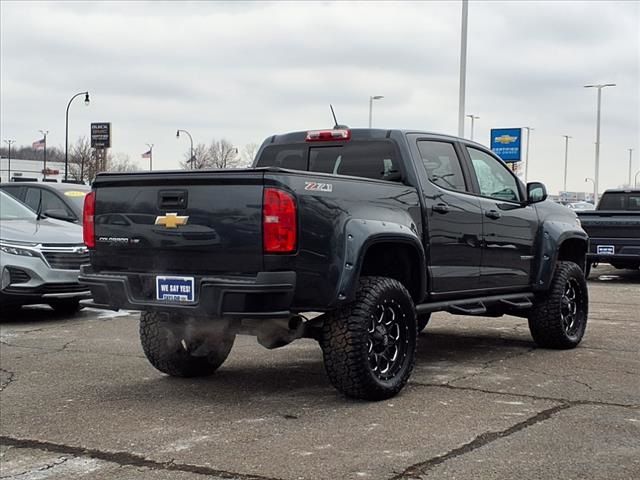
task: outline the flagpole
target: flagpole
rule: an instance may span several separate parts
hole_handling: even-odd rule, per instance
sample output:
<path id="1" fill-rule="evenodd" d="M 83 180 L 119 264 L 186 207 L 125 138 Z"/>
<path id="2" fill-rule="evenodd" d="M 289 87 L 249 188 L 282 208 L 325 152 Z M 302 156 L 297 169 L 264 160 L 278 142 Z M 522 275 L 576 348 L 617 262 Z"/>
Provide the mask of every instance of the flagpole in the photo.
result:
<path id="1" fill-rule="evenodd" d="M 151 172 L 152 170 L 152 153 L 154 144 L 147 144 L 149 143 L 145 144 L 149 147 L 149 163 L 150 167 L 149 168 Z"/>
<path id="2" fill-rule="evenodd" d="M 47 131 L 40 130 L 44 137 L 44 143 L 43 164 L 44 162 L 43 171 L 43 181 L 46 180 L 47 172 L 46 159 L 47 161 L 47 134 L 49 133 L 48 129 Z"/>

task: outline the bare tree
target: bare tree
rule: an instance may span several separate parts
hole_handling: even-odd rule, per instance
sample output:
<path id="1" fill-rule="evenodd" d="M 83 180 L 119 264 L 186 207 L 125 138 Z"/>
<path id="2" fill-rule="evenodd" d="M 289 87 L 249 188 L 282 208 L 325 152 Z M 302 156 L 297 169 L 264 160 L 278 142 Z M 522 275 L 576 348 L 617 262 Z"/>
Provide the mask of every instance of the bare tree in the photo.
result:
<path id="1" fill-rule="evenodd" d="M 211 168 L 211 164 L 212 164 L 209 151 L 205 144 L 200 143 L 195 146 L 193 152 L 193 162 L 190 162 L 190 152 L 185 153 L 185 161 L 180 162 L 181 168 L 186 169 L 200 169 Z"/>
<path id="2" fill-rule="evenodd" d="M 253 164 L 253 162 L 259 149 L 259 145 L 256 143 L 248 143 L 244 148 L 242 154 L 242 165 L 247 167 Z"/>
<path id="3" fill-rule="evenodd" d="M 241 162 L 241 159 L 238 155 L 238 149 L 231 144 L 228 140 L 224 139 L 217 141 L 214 138 L 209 148 L 209 154 L 211 158 L 211 167 L 216 169 L 237 168 Z"/>
<path id="4" fill-rule="evenodd" d="M 77 181 L 92 180 L 100 170 L 99 160 L 92 149 L 89 140 L 85 137 L 80 137 L 75 143 L 71 145 L 69 150 L 68 173 L 70 177 Z"/>
<path id="5" fill-rule="evenodd" d="M 114 155 L 109 155 L 107 159 L 108 171 L 113 172 L 135 172 L 141 169 L 130 159 L 129 155 L 122 153 L 117 153 Z"/>

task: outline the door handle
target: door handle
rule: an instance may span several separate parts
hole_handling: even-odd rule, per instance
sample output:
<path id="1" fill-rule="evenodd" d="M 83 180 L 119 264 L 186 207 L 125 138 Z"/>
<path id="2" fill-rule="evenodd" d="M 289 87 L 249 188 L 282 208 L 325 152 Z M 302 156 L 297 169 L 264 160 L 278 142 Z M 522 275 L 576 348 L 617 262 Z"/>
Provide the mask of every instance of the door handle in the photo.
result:
<path id="1" fill-rule="evenodd" d="M 490 211 L 485 212 L 485 216 L 492 219 L 498 219 L 502 216 L 501 215 L 498 211 L 494 210 L 490 210 Z"/>
<path id="2" fill-rule="evenodd" d="M 435 205 L 432 208 L 433 211 L 438 213 L 445 214 L 449 212 L 449 208 L 448 205 L 440 203 Z"/>

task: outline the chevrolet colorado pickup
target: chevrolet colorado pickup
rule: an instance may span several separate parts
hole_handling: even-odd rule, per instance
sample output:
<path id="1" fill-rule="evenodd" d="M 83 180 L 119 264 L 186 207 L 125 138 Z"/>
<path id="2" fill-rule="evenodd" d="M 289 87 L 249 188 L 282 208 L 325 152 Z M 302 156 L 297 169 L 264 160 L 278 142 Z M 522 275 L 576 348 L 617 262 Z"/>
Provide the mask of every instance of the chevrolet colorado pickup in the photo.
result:
<path id="1" fill-rule="evenodd" d="M 592 264 L 603 263 L 609 263 L 617 269 L 640 269 L 640 189 L 611 189 L 604 192 L 599 202 L 596 210 L 577 212 L 583 227 L 590 238 L 590 245 L 587 257 L 587 276 Z"/>
<path id="2" fill-rule="evenodd" d="M 351 397 L 374 400 L 392 397 L 406 384 L 414 366 L 418 333 L 426 326 L 431 312 L 446 311 L 455 314 L 485 316 L 513 315 L 528 318 L 531 335 L 538 346 L 559 349 L 574 348 L 582 339 L 587 324 L 588 293 L 584 272 L 588 240 L 574 212 L 546 200 L 546 187 L 539 183 L 522 184 L 503 162 L 483 146 L 460 138 L 417 131 L 336 128 L 275 135 L 263 142 L 251 169 L 206 171 L 176 171 L 98 175 L 84 205 L 84 234 L 92 262 L 82 268 L 80 279 L 91 288 L 95 307 L 141 310 L 140 335 L 143 350 L 153 367 L 172 376 L 210 376 L 226 360 L 237 334 L 254 334 L 267 349 L 282 346 L 302 337 L 318 340 L 329 380 L 340 392 Z"/>

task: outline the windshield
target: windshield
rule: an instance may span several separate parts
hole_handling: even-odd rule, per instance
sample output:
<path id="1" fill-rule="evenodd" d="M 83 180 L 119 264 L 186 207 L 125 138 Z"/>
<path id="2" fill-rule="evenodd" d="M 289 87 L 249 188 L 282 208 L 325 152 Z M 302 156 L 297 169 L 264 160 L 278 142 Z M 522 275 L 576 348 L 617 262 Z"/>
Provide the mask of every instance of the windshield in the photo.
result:
<path id="1" fill-rule="evenodd" d="M 0 220 L 32 220 L 36 219 L 36 214 L 29 208 L 11 196 L 0 190 Z"/>

